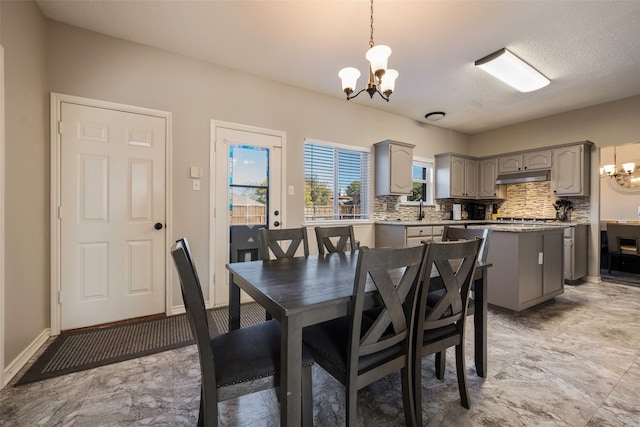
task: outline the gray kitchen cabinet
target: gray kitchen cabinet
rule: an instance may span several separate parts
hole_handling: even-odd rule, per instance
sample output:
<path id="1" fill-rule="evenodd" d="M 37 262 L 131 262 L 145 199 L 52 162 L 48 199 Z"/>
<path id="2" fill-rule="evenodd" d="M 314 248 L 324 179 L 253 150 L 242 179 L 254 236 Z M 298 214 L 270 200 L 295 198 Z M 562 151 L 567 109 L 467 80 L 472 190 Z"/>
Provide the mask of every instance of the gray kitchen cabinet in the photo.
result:
<path id="1" fill-rule="evenodd" d="M 396 225 L 388 224 L 375 224 L 375 247 L 391 247 L 396 248 L 400 247 L 415 246 L 419 245 L 424 240 L 429 240 L 440 241 L 442 236 L 443 226 L 439 225 L 405 225 L 401 223 Z"/>
<path id="2" fill-rule="evenodd" d="M 489 158 L 478 161 L 479 168 L 478 181 L 478 193 L 477 197 L 480 199 L 502 199 L 506 198 L 506 186 L 496 184 L 496 180 L 498 175 L 498 158 Z"/>
<path id="3" fill-rule="evenodd" d="M 508 173 L 531 170 L 550 169 L 552 164 L 551 155 L 551 150 L 538 150 L 521 153 L 516 153 L 498 157 L 498 173 Z"/>
<path id="4" fill-rule="evenodd" d="M 386 140 L 375 144 L 375 195 L 406 195 L 411 193 L 413 183 L 412 179 L 413 151 L 414 145 L 396 141 Z"/>
<path id="5" fill-rule="evenodd" d="M 475 199 L 477 196 L 477 175 L 478 161 L 474 158 L 449 153 L 445 154 L 435 155 L 436 184 L 435 199 L 450 198 L 464 198 Z"/>
<path id="6" fill-rule="evenodd" d="M 553 196 L 590 196 L 590 164 L 591 142 L 586 142 L 575 145 L 564 146 L 552 149 L 551 188 Z"/>
<path id="7" fill-rule="evenodd" d="M 563 262 L 564 252 L 564 237 L 563 228 L 559 228 L 540 231 L 535 230 L 516 232 L 501 231 L 493 230 L 487 261 L 493 264 L 489 272 L 488 303 L 515 311 L 520 311 L 548 300 L 564 292 Z"/>
<path id="8" fill-rule="evenodd" d="M 564 232 L 564 279 L 567 281 L 575 281 L 587 275 L 588 253 L 588 228 L 587 224 L 579 224 L 573 227 L 566 228 Z"/>

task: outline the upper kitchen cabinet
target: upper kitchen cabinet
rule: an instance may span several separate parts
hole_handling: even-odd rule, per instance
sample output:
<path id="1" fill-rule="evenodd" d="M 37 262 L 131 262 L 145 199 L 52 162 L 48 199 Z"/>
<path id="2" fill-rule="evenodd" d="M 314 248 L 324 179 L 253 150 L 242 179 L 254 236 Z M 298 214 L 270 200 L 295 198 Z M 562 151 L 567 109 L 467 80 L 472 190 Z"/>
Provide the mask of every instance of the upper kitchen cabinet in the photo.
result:
<path id="1" fill-rule="evenodd" d="M 466 198 L 473 199 L 477 198 L 477 175 L 478 161 L 474 158 L 446 153 L 448 154 L 440 154 L 435 156 L 436 186 L 435 195 L 436 199 L 449 198 Z"/>
<path id="2" fill-rule="evenodd" d="M 582 143 L 553 148 L 551 151 L 552 157 L 551 180 L 551 189 L 554 196 L 589 196 L 590 192 L 590 166 L 591 142 L 587 141 Z"/>
<path id="3" fill-rule="evenodd" d="M 551 150 L 538 150 L 534 151 L 507 155 L 498 158 L 498 174 L 517 172 L 532 170 L 548 169 L 551 168 Z"/>
<path id="4" fill-rule="evenodd" d="M 415 145 L 390 140 L 386 140 L 375 144 L 375 196 L 392 195 L 406 195 L 411 193 L 413 183 L 412 181 L 413 149 Z"/>
<path id="5" fill-rule="evenodd" d="M 479 168 L 479 173 L 478 199 L 502 199 L 506 198 L 506 186 L 496 184 L 496 180 L 498 175 L 498 158 L 489 158 L 485 159 L 479 160 L 478 164 Z"/>

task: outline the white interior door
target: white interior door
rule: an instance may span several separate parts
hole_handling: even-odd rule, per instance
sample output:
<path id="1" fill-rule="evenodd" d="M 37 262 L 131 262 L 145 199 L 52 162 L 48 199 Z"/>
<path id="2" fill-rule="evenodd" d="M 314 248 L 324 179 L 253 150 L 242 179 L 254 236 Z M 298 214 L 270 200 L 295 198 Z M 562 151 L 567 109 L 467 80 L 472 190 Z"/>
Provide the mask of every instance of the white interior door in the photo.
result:
<path id="1" fill-rule="evenodd" d="M 229 261 L 239 261 L 257 259 L 257 230 L 261 227 L 275 228 L 283 227 L 282 172 L 282 163 L 284 134 L 272 131 L 250 128 L 241 128 L 214 124 L 211 131 L 215 136 L 215 176 L 215 186 L 212 186 L 215 215 L 213 229 L 213 265 L 214 279 L 213 302 L 215 306 L 228 305 L 228 273 L 225 266 Z M 248 245 L 244 246 L 237 245 L 241 238 Z M 241 301 L 246 301 L 250 298 L 243 293 Z"/>
<path id="2" fill-rule="evenodd" d="M 165 312 L 165 211 L 166 123 L 164 118 L 64 102 L 61 107 L 60 197 L 61 201 L 59 210 L 60 226 L 61 329 L 66 330 Z"/>

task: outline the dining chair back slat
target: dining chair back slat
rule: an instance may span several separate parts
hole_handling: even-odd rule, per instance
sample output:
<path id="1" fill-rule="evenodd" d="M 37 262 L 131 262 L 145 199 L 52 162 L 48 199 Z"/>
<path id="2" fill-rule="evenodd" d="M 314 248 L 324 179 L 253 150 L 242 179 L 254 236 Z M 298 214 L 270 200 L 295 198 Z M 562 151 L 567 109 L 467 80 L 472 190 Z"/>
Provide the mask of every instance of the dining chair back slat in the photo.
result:
<path id="1" fill-rule="evenodd" d="M 287 258 L 291 258 L 295 256 L 300 246 L 302 244 L 304 256 L 308 256 L 309 254 L 307 231 L 304 226 L 299 228 L 283 229 L 272 229 L 262 228 L 259 230 L 260 240 L 260 253 L 263 260 L 271 260 L 271 252 L 276 259 Z"/>
<path id="2" fill-rule="evenodd" d="M 322 255 L 325 251 L 329 253 L 340 252 L 344 252 L 348 250 L 353 250 L 357 249 L 354 231 L 352 224 L 347 226 L 325 227 L 315 227 L 315 231 L 318 249 L 318 253 Z"/>

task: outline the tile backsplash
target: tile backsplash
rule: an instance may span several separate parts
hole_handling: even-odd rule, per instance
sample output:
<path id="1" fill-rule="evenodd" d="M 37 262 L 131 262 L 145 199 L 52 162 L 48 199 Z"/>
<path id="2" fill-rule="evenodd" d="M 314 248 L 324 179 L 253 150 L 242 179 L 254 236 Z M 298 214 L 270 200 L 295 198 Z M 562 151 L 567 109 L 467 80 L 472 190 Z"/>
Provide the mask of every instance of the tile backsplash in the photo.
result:
<path id="1" fill-rule="evenodd" d="M 511 184 L 507 186 L 507 197 L 505 201 L 487 200 L 466 200 L 446 199 L 436 200 L 439 210 L 432 206 L 424 206 L 425 220 L 451 220 L 452 208 L 453 203 L 466 203 L 473 202 L 487 205 L 486 219 L 491 219 L 491 210 L 488 205 L 495 205 L 499 208 L 500 216 L 504 217 L 543 218 L 555 218 L 556 212 L 553 204 L 560 198 L 552 195 L 550 181 L 542 182 Z M 373 203 L 373 221 L 400 220 L 406 221 L 417 220 L 419 209 L 416 205 L 401 204 L 399 196 L 375 196 Z M 562 197 L 573 202 L 573 208 L 570 214 L 571 221 L 584 222 L 590 222 L 591 201 L 589 197 Z"/>
<path id="2" fill-rule="evenodd" d="M 538 182 L 515 184 L 507 185 L 507 198 L 499 207 L 501 217 L 522 217 L 555 218 L 556 212 L 554 206 L 555 201 L 561 198 L 569 200 L 573 203 L 573 208 L 570 212 L 570 217 L 571 221 L 585 222 L 590 222 L 590 207 L 591 201 L 589 197 L 559 197 L 551 195 L 551 184 L 548 180 L 544 182 Z"/>

